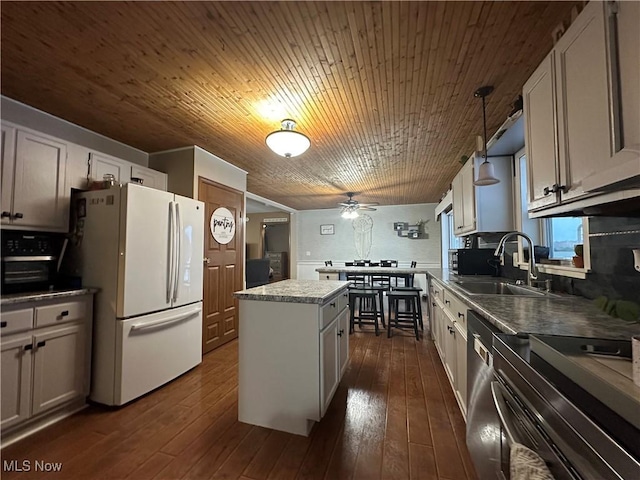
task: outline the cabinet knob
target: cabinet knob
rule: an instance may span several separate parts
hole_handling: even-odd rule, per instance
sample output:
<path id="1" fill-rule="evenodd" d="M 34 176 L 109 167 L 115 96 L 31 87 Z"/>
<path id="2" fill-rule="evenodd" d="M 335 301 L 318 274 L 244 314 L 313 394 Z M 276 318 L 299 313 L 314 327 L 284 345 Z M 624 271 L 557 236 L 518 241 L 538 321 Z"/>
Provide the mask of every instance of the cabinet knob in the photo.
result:
<path id="1" fill-rule="evenodd" d="M 3 211 L 0 216 L 0 217 L 5 218 L 11 218 L 11 216 L 10 212 L 6 211 Z"/>
<path id="2" fill-rule="evenodd" d="M 62 311 L 60 315 L 61 317 L 65 317 L 69 315 L 69 311 L 67 310 L 63 311 Z"/>
<path id="3" fill-rule="evenodd" d="M 15 213 L 13 216 L 14 219 L 21 219 L 23 218 L 23 214 L 21 213 Z"/>
<path id="4" fill-rule="evenodd" d="M 0 328 L 4 328 L 7 327 L 7 322 L 5 321 L 1 321 L 0 324 Z"/>

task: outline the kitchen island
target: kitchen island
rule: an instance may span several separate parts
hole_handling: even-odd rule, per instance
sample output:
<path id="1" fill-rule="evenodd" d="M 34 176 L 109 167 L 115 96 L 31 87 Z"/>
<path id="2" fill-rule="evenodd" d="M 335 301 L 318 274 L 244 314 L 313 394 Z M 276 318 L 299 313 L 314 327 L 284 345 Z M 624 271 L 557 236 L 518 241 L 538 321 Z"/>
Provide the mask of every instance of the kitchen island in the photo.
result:
<path id="1" fill-rule="evenodd" d="M 346 367 L 349 354 L 348 329 L 348 302 L 347 287 L 350 282 L 340 281 L 286 280 L 233 293 L 239 300 L 239 348 L 238 419 L 243 422 L 305 436 L 309 434 L 314 423 L 323 417 Z"/>

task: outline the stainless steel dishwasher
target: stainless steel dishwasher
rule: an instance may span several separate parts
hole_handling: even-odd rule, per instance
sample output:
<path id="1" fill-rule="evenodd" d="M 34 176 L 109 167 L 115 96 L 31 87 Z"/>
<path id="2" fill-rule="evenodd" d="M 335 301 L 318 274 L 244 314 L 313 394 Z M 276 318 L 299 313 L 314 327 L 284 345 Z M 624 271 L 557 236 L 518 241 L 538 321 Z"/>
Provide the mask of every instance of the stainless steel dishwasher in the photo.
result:
<path id="1" fill-rule="evenodd" d="M 500 419 L 496 410 L 492 394 L 491 385 L 495 380 L 493 367 L 492 344 L 493 334 L 500 331 L 490 324 L 475 312 L 470 310 L 467 319 L 468 334 L 467 339 L 467 430 L 466 435 L 468 449 L 472 458 L 479 479 L 488 479 L 503 478 L 501 473 L 501 453 L 500 448 L 501 428 Z"/>

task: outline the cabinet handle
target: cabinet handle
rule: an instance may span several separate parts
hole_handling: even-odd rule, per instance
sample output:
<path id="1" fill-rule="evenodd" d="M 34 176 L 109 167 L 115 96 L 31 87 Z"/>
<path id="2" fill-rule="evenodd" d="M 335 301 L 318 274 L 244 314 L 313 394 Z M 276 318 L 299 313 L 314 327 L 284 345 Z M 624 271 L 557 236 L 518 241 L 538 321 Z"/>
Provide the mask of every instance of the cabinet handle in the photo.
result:
<path id="1" fill-rule="evenodd" d="M 4 328 L 7 327 L 7 322 L 5 321 L 1 321 L 0 324 L 0 328 Z"/>
<path id="2" fill-rule="evenodd" d="M 445 300 L 445 304 L 450 305 L 450 301 L 449 300 Z"/>
<path id="3" fill-rule="evenodd" d="M 337 336 L 341 337 L 344 331 L 345 330 L 341 330 L 337 332 Z"/>
<path id="4" fill-rule="evenodd" d="M 464 313 L 458 312 L 458 318 L 463 318 L 464 320 L 465 315 Z"/>
<path id="5" fill-rule="evenodd" d="M 21 213 L 15 213 L 13 216 L 14 219 L 19 219 L 23 218 L 23 214 Z"/>
<path id="6" fill-rule="evenodd" d="M 435 302 L 432 302 L 432 306 L 435 307 L 437 306 Z"/>
<path id="7" fill-rule="evenodd" d="M 24 348 L 25 351 L 32 350 L 33 348 L 33 344 L 27 344 L 29 345 L 25 345 Z"/>
<path id="8" fill-rule="evenodd" d="M 553 192 L 553 187 L 549 188 L 550 187 L 544 187 L 543 192 L 544 196 L 546 196 Z"/>
<path id="9" fill-rule="evenodd" d="M 67 310 L 63 311 L 62 311 L 60 315 L 61 317 L 65 317 L 69 315 L 69 311 Z"/>
<path id="10" fill-rule="evenodd" d="M 330 305 L 330 306 L 335 308 L 336 307 L 336 303 L 335 302 L 331 302 Z"/>
<path id="11" fill-rule="evenodd" d="M 44 347 L 46 345 L 46 341 L 41 341 L 39 342 L 38 342 L 36 346 L 39 347 Z"/>
<path id="12" fill-rule="evenodd" d="M 7 211 L 3 211 L 0 216 L 3 218 L 7 218 L 5 217 L 11 218 L 11 216 L 10 212 Z"/>

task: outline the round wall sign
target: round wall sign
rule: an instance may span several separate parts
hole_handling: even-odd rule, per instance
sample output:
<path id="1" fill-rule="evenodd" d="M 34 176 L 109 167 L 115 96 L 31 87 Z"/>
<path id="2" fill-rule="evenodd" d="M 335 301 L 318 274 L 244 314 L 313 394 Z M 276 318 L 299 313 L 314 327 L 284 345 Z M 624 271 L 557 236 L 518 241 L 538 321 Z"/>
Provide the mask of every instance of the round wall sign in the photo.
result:
<path id="1" fill-rule="evenodd" d="M 210 230 L 213 237 L 219 244 L 227 244 L 233 240 L 236 228 L 234 216 L 226 207 L 218 207 L 213 213 L 210 220 Z"/>

